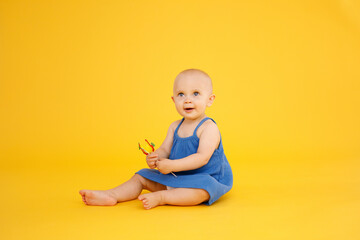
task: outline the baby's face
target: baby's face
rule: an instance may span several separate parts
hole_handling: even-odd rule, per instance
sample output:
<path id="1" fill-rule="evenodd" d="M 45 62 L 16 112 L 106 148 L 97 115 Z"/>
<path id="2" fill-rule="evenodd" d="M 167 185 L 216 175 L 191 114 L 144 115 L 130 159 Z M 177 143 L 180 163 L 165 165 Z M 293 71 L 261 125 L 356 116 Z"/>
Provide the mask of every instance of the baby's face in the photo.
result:
<path id="1" fill-rule="evenodd" d="M 202 119 L 205 115 L 206 106 L 207 107 L 211 106 L 213 102 L 215 97 L 212 92 L 211 80 L 206 78 L 207 77 L 191 74 L 187 74 L 189 75 L 178 76 L 174 83 L 173 96 L 172 98 L 175 104 L 178 113 L 186 119 L 193 120 Z"/>

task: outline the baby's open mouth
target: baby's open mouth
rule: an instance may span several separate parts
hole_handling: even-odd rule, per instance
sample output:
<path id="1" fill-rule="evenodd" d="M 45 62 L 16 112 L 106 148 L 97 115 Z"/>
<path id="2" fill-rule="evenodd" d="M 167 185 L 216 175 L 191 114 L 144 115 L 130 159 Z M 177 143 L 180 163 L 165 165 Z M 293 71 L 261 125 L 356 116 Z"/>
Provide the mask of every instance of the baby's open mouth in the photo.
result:
<path id="1" fill-rule="evenodd" d="M 194 108 L 184 108 L 185 111 L 188 112 L 192 111 Z"/>

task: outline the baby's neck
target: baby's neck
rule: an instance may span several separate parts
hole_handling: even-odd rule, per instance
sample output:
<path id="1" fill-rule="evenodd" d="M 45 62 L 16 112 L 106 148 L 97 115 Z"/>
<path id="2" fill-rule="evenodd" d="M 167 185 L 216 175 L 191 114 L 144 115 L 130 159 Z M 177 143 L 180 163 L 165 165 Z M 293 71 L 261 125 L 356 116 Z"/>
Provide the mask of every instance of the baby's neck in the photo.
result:
<path id="1" fill-rule="evenodd" d="M 184 120 L 180 127 L 178 131 L 178 135 L 183 138 L 187 137 L 192 136 L 194 131 L 196 127 L 203 119 L 207 117 L 205 114 L 202 118 L 194 119 L 184 119 Z"/>
<path id="2" fill-rule="evenodd" d="M 189 125 L 193 125 L 193 124 L 197 125 L 199 123 L 205 118 L 207 117 L 205 114 L 204 115 L 198 118 L 194 119 L 190 119 L 184 118 L 183 124 Z"/>

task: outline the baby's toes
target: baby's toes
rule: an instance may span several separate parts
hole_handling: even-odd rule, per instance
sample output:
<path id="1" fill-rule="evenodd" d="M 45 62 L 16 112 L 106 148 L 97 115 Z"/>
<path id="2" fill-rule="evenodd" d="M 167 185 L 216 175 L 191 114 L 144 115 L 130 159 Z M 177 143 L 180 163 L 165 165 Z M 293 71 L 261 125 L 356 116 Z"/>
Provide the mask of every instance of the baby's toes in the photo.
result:
<path id="1" fill-rule="evenodd" d="M 79 192 L 80 196 L 81 194 L 82 200 L 85 204 L 87 204 L 86 199 L 86 191 L 84 190 L 80 190 Z"/>
<path id="2" fill-rule="evenodd" d="M 148 206 L 149 204 L 148 200 L 146 199 L 145 199 L 142 201 L 144 206 Z"/>
<path id="3" fill-rule="evenodd" d="M 151 208 L 150 204 L 146 203 L 143 203 L 143 207 L 148 210 L 149 209 Z"/>
<path id="4" fill-rule="evenodd" d="M 144 203 L 148 203 L 148 199 L 146 195 L 148 194 L 145 194 L 141 195 L 137 198 Z"/>
<path id="5" fill-rule="evenodd" d="M 137 198 L 142 201 L 143 205 L 144 208 L 148 210 L 149 209 L 151 208 L 151 204 L 150 201 L 146 195 L 141 195 Z"/>

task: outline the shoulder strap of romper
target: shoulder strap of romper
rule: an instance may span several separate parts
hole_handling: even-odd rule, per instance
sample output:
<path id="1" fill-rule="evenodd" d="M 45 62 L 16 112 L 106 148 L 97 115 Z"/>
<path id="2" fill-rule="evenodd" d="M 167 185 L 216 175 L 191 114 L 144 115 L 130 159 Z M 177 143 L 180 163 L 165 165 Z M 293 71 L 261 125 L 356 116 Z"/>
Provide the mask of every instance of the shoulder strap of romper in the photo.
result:
<path id="1" fill-rule="evenodd" d="M 194 131 L 193 135 L 196 135 L 196 133 L 199 127 L 206 121 L 210 119 L 215 122 L 214 120 L 208 117 L 207 117 L 203 119 L 197 126 Z"/>
<path id="2" fill-rule="evenodd" d="M 196 135 L 196 133 L 198 129 L 205 121 L 210 119 L 211 120 L 216 124 L 216 122 L 211 118 L 207 117 L 203 119 L 198 125 L 195 129 L 193 135 Z M 217 149 L 223 149 L 222 144 L 222 138 L 220 134 L 220 140 L 219 145 Z"/>
<path id="3" fill-rule="evenodd" d="M 176 135 L 177 133 L 179 128 L 182 123 L 183 123 L 184 119 L 184 117 L 178 125 L 176 129 L 175 130 Z"/>

